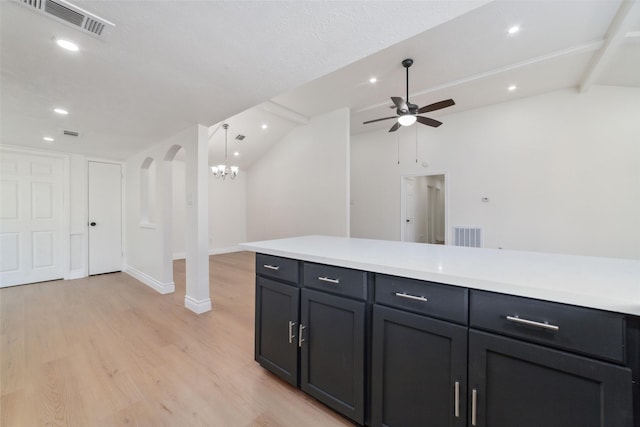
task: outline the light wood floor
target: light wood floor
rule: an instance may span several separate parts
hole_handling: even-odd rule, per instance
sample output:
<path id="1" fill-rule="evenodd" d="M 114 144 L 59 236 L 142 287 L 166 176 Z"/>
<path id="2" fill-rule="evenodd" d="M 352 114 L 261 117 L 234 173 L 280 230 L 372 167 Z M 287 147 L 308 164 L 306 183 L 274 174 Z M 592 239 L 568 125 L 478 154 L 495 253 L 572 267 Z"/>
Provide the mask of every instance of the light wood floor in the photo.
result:
<path id="1" fill-rule="evenodd" d="M 184 307 L 184 261 L 174 262 L 176 293 L 163 296 L 122 272 L 71 281 L 57 281 L 0 289 L 0 423 L 3 427 L 18 426 L 113 426 L 136 425 L 157 426 L 345 426 L 351 424 L 313 399 L 271 375 L 253 361 L 254 317 L 254 253 L 242 252 L 210 257 L 210 283 L 213 311 L 198 316 Z"/>

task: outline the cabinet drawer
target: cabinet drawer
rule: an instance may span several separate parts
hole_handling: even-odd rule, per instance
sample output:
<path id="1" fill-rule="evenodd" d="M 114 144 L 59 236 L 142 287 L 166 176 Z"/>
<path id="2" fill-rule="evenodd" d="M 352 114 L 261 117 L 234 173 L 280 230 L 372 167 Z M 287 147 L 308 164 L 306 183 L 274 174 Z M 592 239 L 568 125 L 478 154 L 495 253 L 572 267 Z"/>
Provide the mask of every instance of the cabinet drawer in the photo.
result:
<path id="1" fill-rule="evenodd" d="M 367 277 L 366 272 L 362 271 L 339 267 L 308 263 L 304 263 L 303 272 L 303 286 L 363 300 L 367 299 Z"/>
<path id="2" fill-rule="evenodd" d="M 466 324 L 468 320 L 468 290 L 464 288 L 425 281 L 377 274 L 375 281 L 375 302 L 381 304 L 460 323 Z"/>
<path id="3" fill-rule="evenodd" d="M 256 274 L 294 283 L 298 283 L 299 271 L 299 261 L 291 259 L 257 253 L 256 256 Z"/>
<path id="4" fill-rule="evenodd" d="M 471 290 L 470 299 L 470 326 L 475 327 L 543 344 L 594 356 L 617 362 L 625 362 L 625 317 L 620 314 L 515 296 Z"/>

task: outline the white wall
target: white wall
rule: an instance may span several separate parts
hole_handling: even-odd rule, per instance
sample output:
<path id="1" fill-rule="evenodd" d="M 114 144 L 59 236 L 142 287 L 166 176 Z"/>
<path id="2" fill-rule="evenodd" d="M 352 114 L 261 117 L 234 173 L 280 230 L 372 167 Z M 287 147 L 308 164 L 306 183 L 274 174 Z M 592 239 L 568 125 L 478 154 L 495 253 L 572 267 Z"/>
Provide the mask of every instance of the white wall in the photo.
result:
<path id="1" fill-rule="evenodd" d="M 172 195 L 173 179 L 173 158 L 180 147 L 185 151 L 185 223 L 184 231 L 186 246 L 186 288 L 185 305 L 194 312 L 201 313 L 212 309 L 209 294 L 208 245 L 208 169 L 207 165 L 208 131 L 206 127 L 198 125 L 190 127 L 160 142 L 155 146 L 128 158 L 126 164 L 126 186 L 125 245 L 126 271 L 163 293 L 172 292 L 174 288 L 173 279 L 172 257 L 173 253 L 172 232 L 173 199 Z M 154 212 L 153 221 L 145 222 L 141 213 L 141 202 L 144 196 L 141 192 L 141 167 L 146 158 L 152 158 L 156 162 L 155 187 L 157 191 L 154 197 L 149 197 L 150 211 Z"/>
<path id="2" fill-rule="evenodd" d="M 238 244 L 247 241 L 246 232 L 246 171 L 240 170 L 239 174 L 233 181 L 227 177 L 224 181 L 209 174 L 209 253 L 214 254 L 239 250 Z"/>
<path id="3" fill-rule="evenodd" d="M 246 241 L 246 196 L 245 191 L 246 171 L 241 170 L 237 178 L 233 180 L 228 178 L 223 181 L 209 174 L 208 204 L 209 208 L 209 254 L 237 251 L 239 244 Z M 186 208 L 185 185 L 185 165 L 183 161 L 177 160 L 173 162 L 173 225 L 172 229 L 173 253 L 173 259 L 185 258 L 185 216 Z"/>
<path id="4" fill-rule="evenodd" d="M 69 275 L 65 278 L 79 278 L 88 276 L 88 230 L 87 226 L 88 218 L 88 179 L 87 170 L 88 166 L 86 157 L 81 155 L 69 155 L 69 194 L 70 216 L 70 228 L 69 249 L 70 253 L 69 262 Z"/>
<path id="5" fill-rule="evenodd" d="M 444 125 L 437 129 L 420 126 L 418 135 L 419 161 L 415 163 L 415 130 L 401 132 L 401 165 L 396 165 L 396 136 L 380 131 L 353 136 L 351 146 L 351 236 L 399 240 L 400 176 L 404 174 L 418 174 L 447 171 L 450 225 L 474 225 L 483 227 L 484 247 L 640 259 L 640 119 L 640 89 L 602 86 L 594 86 L 588 93 L 580 94 L 573 90 L 560 91 L 442 117 Z M 491 201 L 483 203 L 481 197 L 488 197 Z M 421 166 L 423 161 L 428 163 L 428 169 Z"/>
<path id="6" fill-rule="evenodd" d="M 173 210 L 172 217 L 172 245 L 173 259 L 184 259 L 186 255 L 186 231 L 185 227 L 186 215 L 186 192 L 185 175 L 186 173 L 184 161 L 178 160 L 172 161 L 172 206 Z"/>
<path id="7" fill-rule="evenodd" d="M 345 236 L 349 235 L 349 131 L 349 109 L 341 109 L 311 119 L 309 124 L 297 127 L 270 150 L 250 168 L 246 176 L 247 212 L 247 240 L 251 241 L 314 234 Z"/>

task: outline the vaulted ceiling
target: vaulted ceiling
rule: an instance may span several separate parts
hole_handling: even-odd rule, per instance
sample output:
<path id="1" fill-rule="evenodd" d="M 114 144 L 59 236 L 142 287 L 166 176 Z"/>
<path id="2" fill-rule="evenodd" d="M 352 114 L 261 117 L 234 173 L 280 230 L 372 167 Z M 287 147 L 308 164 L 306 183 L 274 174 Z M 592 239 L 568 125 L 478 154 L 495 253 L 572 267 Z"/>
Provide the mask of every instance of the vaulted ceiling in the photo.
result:
<path id="1" fill-rule="evenodd" d="M 280 112 L 278 120 L 289 117 L 283 124 L 293 127 L 306 118 L 344 106 L 351 108 L 351 134 L 391 128 L 393 120 L 364 125 L 364 121 L 396 115 L 390 96 L 405 96 L 405 71 L 400 62 L 407 57 L 415 60 L 410 72 L 410 102 L 423 106 L 443 99 L 454 98 L 455 106 L 425 115 L 438 118 L 454 113 L 567 88 L 575 90 L 577 96 L 588 96 L 591 85 L 598 84 L 640 88 L 640 4 L 636 2 L 608 1 L 494 1 L 449 21 L 272 99 L 269 103 L 231 118 L 236 128 L 248 128 L 256 121 L 254 114 L 262 114 L 260 120 L 266 121 L 265 110 Z M 520 26 L 520 31 L 515 34 L 507 33 L 512 26 Z M 265 147 L 264 137 L 257 131 L 256 137 Z M 368 82 L 371 77 L 378 78 L 374 85 Z M 274 109 L 274 104 L 288 110 Z M 509 86 L 516 86 L 516 90 L 508 91 Z"/>
<path id="2" fill-rule="evenodd" d="M 245 168 L 294 127 L 316 115 L 343 107 L 350 108 L 352 133 L 389 128 L 393 120 L 362 126 L 363 121 L 394 115 L 389 96 L 405 96 L 404 58 L 415 59 L 410 74 L 410 102 L 421 105 L 453 97 L 457 105 L 428 115 L 435 117 L 568 87 L 585 94 L 594 83 L 640 88 L 640 8 L 636 1 L 605 0 L 591 1 L 407 1 L 353 2 L 279 1 L 156 2 L 75 1 L 76 5 L 117 24 L 102 41 L 34 11 L 16 1 L 0 1 L 1 22 L 0 131 L 1 143 L 58 150 L 121 160 L 197 122 L 211 127 L 211 164 L 223 156 L 224 134 L 217 126 L 224 121 L 229 123 L 229 152 L 240 151 L 237 164 Z M 80 52 L 63 52 L 54 43 L 59 37 L 74 40 L 80 45 Z M 58 106 L 68 109 L 70 114 L 62 118 L 51 111 Z M 61 135 L 64 129 L 79 131 L 79 138 Z M 521 30 L 512 36 L 506 31 L 516 24 Z M 41 140 L 46 134 L 56 138 L 50 145 Z M 236 134 L 247 135 L 241 143 L 235 140 Z"/>
<path id="3" fill-rule="evenodd" d="M 49 0 L 0 1 L 1 29 L 1 143 L 51 149 L 117 159 L 123 159 L 191 125 L 199 124 L 210 125 L 437 25 L 480 5 L 483 1 L 451 2 L 447 1 L 409 2 L 399 7 L 398 2 L 238 1 L 70 1 L 76 6 L 115 24 L 104 39 L 100 39 L 36 11 L 33 6 Z M 54 42 L 58 39 L 68 39 L 79 45 L 79 52 L 62 51 Z M 66 108 L 70 113 L 63 118 L 52 112 L 55 107 Z M 77 131 L 81 135 L 76 138 L 62 135 L 63 130 Z M 45 146 L 42 139 L 46 134 L 56 140 Z M 66 0 L 54 0 L 66 8 Z"/>

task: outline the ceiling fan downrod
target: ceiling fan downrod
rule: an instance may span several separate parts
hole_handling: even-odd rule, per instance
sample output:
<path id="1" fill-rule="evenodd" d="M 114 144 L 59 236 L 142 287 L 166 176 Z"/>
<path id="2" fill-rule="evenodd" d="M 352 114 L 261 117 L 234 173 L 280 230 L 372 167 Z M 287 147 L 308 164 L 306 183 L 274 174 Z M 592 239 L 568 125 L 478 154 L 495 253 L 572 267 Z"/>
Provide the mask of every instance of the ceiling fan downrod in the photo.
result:
<path id="1" fill-rule="evenodd" d="M 402 64 L 406 70 L 406 102 L 408 106 L 409 104 L 409 67 L 411 67 L 413 63 L 413 59 L 408 58 L 404 60 L 403 59 Z"/>

